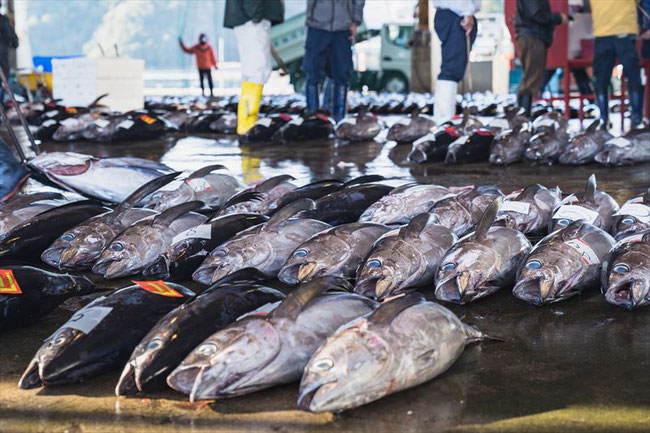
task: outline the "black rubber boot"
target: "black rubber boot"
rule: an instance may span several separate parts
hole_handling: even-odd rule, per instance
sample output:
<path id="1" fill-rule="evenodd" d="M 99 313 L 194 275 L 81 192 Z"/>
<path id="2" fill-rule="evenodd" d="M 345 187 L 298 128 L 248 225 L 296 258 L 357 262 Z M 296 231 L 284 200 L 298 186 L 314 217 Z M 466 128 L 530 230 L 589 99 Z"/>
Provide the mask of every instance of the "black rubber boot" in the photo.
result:
<path id="1" fill-rule="evenodd" d="M 524 93 L 519 95 L 518 96 L 518 101 L 519 107 L 524 109 L 524 115 L 529 118 L 530 118 L 531 114 L 532 100 L 532 96 L 530 94 Z"/>
<path id="2" fill-rule="evenodd" d="M 636 128 L 642 123 L 643 119 L 643 86 L 632 88 L 629 89 L 629 99 L 631 107 L 631 125 L 632 129 Z"/>
<path id="3" fill-rule="evenodd" d="M 337 123 L 345 117 L 346 111 L 346 105 L 348 86 L 334 85 L 332 111 L 332 116 Z"/>
<path id="4" fill-rule="evenodd" d="M 604 122 L 605 125 L 609 125 L 609 109 L 608 96 L 607 92 L 597 92 L 595 96 L 595 104 L 599 107 L 600 113 L 600 117 Z"/>
<path id="5" fill-rule="evenodd" d="M 315 113 L 319 108 L 319 90 L 317 84 L 307 84 L 305 89 L 306 99 L 306 104 L 307 114 L 311 115 Z"/>

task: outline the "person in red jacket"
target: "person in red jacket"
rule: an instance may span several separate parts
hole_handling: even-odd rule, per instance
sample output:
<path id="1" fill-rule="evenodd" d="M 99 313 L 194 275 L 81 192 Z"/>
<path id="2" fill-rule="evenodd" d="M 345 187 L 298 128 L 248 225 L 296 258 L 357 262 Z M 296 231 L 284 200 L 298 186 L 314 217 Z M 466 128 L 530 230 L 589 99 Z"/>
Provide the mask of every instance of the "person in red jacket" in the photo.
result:
<path id="1" fill-rule="evenodd" d="M 203 33 L 199 35 L 199 42 L 189 48 L 184 45 L 182 40 L 179 36 L 179 43 L 182 50 L 189 54 L 194 54 L 196 57 L 196 62 L 199 73 L 200 83 L 203 97 L 205 96 L 204 79 L 207 78 L 211 96 L 213 96 L 213 84 L 211 72 L 211 67 L 218 68 L 213 47 L 208 43 L 207 36 Z"/>

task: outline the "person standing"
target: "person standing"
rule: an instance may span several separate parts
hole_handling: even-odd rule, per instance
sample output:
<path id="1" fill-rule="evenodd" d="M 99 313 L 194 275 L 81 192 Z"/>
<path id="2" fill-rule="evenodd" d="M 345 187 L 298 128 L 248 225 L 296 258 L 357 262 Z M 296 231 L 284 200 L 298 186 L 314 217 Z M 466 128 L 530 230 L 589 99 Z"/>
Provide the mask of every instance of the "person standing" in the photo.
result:
<path id="1" fill-rule="evenodd" d="M 551 12 L 549 0 L 517 0 L 514 26 L 516 37 L 516 43 L 523 72 L 517 95 L 518 105 L 524 109 L 526 116 L 530 117 L 531 111 L 532 99 L 540 93 L 544 79 L 546 68 L 547 49 L 552 44 L 555 26 L 568 22 L 568 17 L 564 14 Z"/>
<path id="2" fill-rule="evenodd" d="M 643 111 L 643 87 L 641 83 L 640 65 L 636 42 L 639 30 L 637 22 L 637 0 L 597 1 L 591 0 L 593 31 L 595 39 L 593 65 L 595 83 L 596 101 L 601 113 L 601 118 L 608 124 L 609 109 L 608 93 L 612 72 L 617 58 L 623 66 L 623 73 L 627 79 L 630 104 L 632 111 L 631 121 L 632 129 L 642 123 Z"/>
<path id="3" fill-rule="evenodd" d="M 215 53 L 213 47 L 208 42 L 207 36 L 203 33 L 200 33 L 198 43 L 189 48 L 184 45 L 182 39 L 179 37 L 179 43 L 182 50 L 189 54 L 194 54 L 196 58 L 196 62 L 199 74 L 200 84 L 203 96 L 205 96 L 204 80 L 207 79 L 211 98 L 213 95 L 213 82 L 211 72 L 212 67 L 218 69 Z"/>
<path id="4" fill-rule="evenodd" d="M 456 114 L 456 99 L 458 83 L 463 79 L 469 59 L 468 54 L 476 38 L 477 30 L 477 24 L 474 16 L 480 9 L 482 0 L 432 0 L 436 10 L 434 21 L 434 27 L 441 44 L 441 70 L 436 82 L 434 98 L 434 116 L 438 124 L 448 121 Z"/>
<path id="5" fill-rule="evenodd" d="M 19 42 L 18 38 L 10 21 L 7 16 L 0 14 L 0 67 L 8 79 L 10 70 L 9 63 L 9 54 L 11 49 L 17 49 Z M 0 86 L 0 103 L 4 103 L 5 93 L 4 88 Z M 2 5 L 2 1 L 0 0 L 0 8 Z"/>
<path id="6" fill-rule="evenodd" d="M 330 79 L 332 84 L 331 89 L 331 114 L 335 121 L 339 121 L 345 117 L 346 107 L 346 101 L 350 77 L 353 69 L 352 56 L 352 46 L 358 27 L 363 21 L 363 10 L 366 0 L 307 0 L 306 21 L 307 33 L 303 63 L 303 69 L 306 75 L 306 96 L 307 114 L 314 114 L 319 108 L 319 87 L 323 79 L 327 60 L 329 60 Z"/>
<path id="7" fill-rule="evenodd" d="M 284 6 L 281 0 L 226 0 L 224 20 L 224 27 L 234 29 L 238 44 L 238 49 L 242 72 L 242 85 L 238 108 L 238 115 L 237 134 L 245 134 L 257 121 L 263 88 L 271 73 L 271 52 L 270 29 L 272 25 L 283 22 L 284 18 Z"/>

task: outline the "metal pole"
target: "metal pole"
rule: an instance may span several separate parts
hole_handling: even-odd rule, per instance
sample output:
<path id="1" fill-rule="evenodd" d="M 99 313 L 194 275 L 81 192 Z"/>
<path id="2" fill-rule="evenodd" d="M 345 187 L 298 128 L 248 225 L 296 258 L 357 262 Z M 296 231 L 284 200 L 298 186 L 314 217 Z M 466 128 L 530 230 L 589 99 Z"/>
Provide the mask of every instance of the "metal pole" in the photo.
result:
<path id="1" fill-rule="evenodd" d="M 26 120 L 12 90 L 9 85 L 7 78 L 0 67 L 0 78 L 2 81 L 2 85 L 10 96 L 12 101 L 18 117 L 23 127 L 32 147 L 32 149 L 37 155 L 41 153 L 40 148 L 30 130 Z M 11 128 L 10 124 L 7 125 Z"/>

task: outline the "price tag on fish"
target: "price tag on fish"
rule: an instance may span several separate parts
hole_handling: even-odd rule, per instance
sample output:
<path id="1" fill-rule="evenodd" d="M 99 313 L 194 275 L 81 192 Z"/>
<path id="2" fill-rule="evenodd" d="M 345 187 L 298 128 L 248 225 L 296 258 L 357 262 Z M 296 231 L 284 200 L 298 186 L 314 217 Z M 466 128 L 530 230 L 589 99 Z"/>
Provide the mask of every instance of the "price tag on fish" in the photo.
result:
<path id="1" fill-rule="evenodd" d="M 593 224 L 596 219 L 599 215 L 599 213 L 590 209 L 577 205 L 562 205 L 558 209 L 553 216 L 553 219 L 567 219 L 571 221 L 583 220 L 588 223 Z"/>
<path id="2" fill-rule="evenodd" d="M 255 124 L 255 125 L 259 125 L 267 128 L 271 126 L 272 120 L 271 118 L 260 118 L 262 119 L 258 119 L 258 120 Z"/>
<path id="3" fill-rule="evenodd" d="M 193 191 L 198 192 L 202 192 L 210 190 L 212 190 L 212 186 L 210 184 L 206 179 L 202 178 L 188 178 L 185 182 L 191 187 Z"/>
<path id="4" fill-rule="evenodd" d="M 130 129 L 134 124 L 133 120 L 127 119 L 118 124 L 117 127 L 118 128 L 126 129 Z"/>
<path id="5" fill-rule="evenodd" d="M 455 140 L 450 146 L 457 145 L 455 146 L 461 145 L 467 142 L 469 138 L 469 136 L 462 136 Z"/>
<path id="6" fill-rule="evenodd" d="M 500 213 L 510 211 L 519 213 L 524 214 L 529 214 L 530 207 L 530 203 L 517 201 L 504 201 L 499 211 Z"/>
<path id="7" fill-rule="evenodd" d="M 614 215 L 616 216 L 629 215 L 635 217 L 639 221 L 645 223 L 650 222 L 650 207 L 640 203 L 627 203 Z"/>
<path id="8" fill-rule="evenodd" d="M 583 240 L 578 238 L 575 238 L 564 242 L 568 245 L 573 248 L 580 253 L 582 259 L 587 265 L 598 264 L 601 262 L 594 250 L 587 244 Z"/>
<path id="9" fill-rule="evenodd" d="M 14 295 L 22 294 L 23 293 L 14 275 L 12 270 L 0 270 L 0 293 L 5 295 L 9 294 Z"/>
<path id="10" fill-rule="evenodd" d="M 613 146 L 621 148 L 625 148 L 631 145 L 631 141 L 628 139 L 624 137 L 617 137 L 612 139 L 611 139 L 605 143 L 605 146 Z"/>
<path id="11" fill-rule="evenodd" d="M 173 237 L 172 244 L 175 244 L 189 238 L 211 239 L 211 235 L 212 227 L 210 224 L 204 224 L 188 229 Z"/>
<path id="12" fill-rule="evenodd" d="M 108 307 L 92 306 L 92 305 L 84 308 L 75 313 L 61 328 L 69 328 L 76 329 L 86 334 L 90 333 L 112 310 L 112 307 Z"/>
<path id="13" fill-rule="evenodd" d="M 288 124 L 289 125 L 301 126 L 304 121 L 304 120 L 302 117 L 298 116 L 290 121 Z"/>
<path id="14" fill-rule="evenodd" d="M 57 123 L 57 121 L 53 119 L 48 119 L 50 120 L 44 121 L 41 125 L 41 127 L 49 127 Z"/>
<path id="15" fill-rule="evenodd" d="M 108 120 L 104 119 L 98 119 L 96 120 L 95 120 L 94 124 L 100 128 L 104 128 L 108 126 L 110 123 Z"/>

